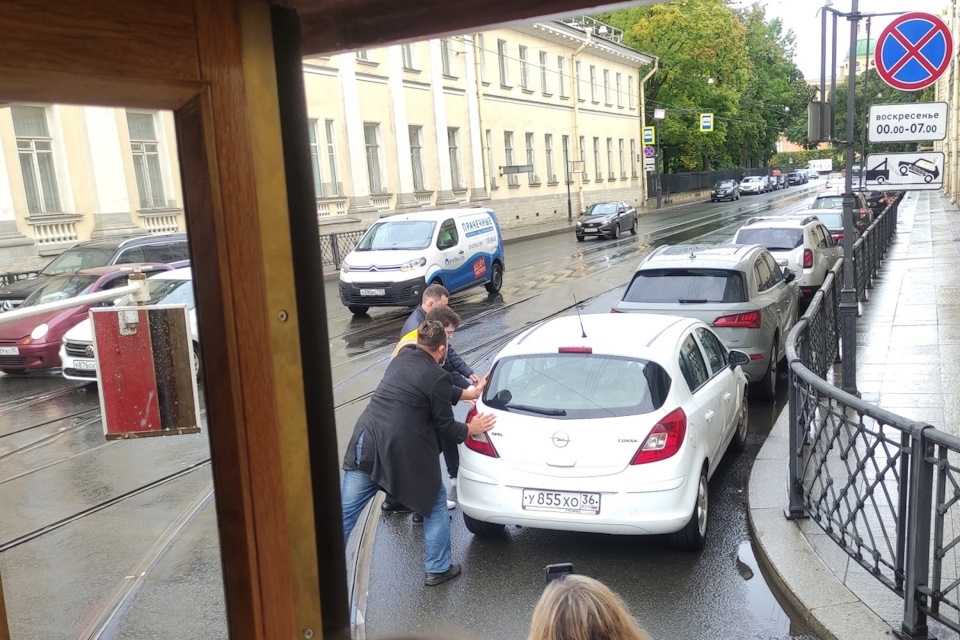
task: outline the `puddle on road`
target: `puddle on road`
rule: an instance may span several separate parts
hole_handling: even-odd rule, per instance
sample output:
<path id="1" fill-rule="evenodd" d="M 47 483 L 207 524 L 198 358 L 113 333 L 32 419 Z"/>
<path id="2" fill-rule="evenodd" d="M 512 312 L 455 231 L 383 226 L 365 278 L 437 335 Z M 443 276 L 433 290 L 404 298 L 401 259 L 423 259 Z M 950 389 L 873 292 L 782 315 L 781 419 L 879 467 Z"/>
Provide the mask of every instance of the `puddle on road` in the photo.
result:
<path id="1" fill-rule="evenodd" d="M 769 628 L 772 633 L 766 637 L 799 640 L 817 640 L 817 636 L 799 618 L 794 620 L 768 585 L 757 561 L 749 541 L 743 541 L 733 558 L 738 571 L 747 586 L 747 597 L 750 608 L 755 614 L 759 623 Z"/>

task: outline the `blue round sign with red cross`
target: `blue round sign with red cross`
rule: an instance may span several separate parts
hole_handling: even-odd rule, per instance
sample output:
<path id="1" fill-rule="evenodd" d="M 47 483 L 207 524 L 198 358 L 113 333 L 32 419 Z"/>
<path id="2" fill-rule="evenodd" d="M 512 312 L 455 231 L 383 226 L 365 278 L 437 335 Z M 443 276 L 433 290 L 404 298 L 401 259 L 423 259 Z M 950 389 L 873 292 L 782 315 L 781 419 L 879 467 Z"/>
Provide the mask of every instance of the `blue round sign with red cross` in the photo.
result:
<path id="1" fill-rule="evenodd" d="M 948 27 L 937 17 L 928 13 L 912 12 L 898 17 L 885 28 L 879 37 L 875 49 L 875 64 L 880 77 L 893 88 L 906 91 L 916 91 L 931 85 L 947 70 L 951 59 L 953 44 Z"/>

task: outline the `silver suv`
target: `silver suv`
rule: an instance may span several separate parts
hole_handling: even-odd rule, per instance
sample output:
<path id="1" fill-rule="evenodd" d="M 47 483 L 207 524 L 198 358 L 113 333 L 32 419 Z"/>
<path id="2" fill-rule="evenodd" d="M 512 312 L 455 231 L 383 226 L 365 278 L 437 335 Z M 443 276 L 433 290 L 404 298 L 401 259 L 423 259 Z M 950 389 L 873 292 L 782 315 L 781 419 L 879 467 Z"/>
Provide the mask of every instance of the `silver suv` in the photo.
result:
<path id="1" fill-rule="evenodd" d="M 834 242 L 828 229 L 817 217 L 809 214 L 801 217 L 758 217 L 750 219 L 734 234 L 733 244 L 759 244 L 768 249 L 782 268 L 788 268 L 796 274 L 801 296 L 812 297 L 823 283 L 829 270 L 842 255 L 842 248 Z"/>
<path id="2" fill-rule="evenodd" d="M 751 362 L 742 368 L 764 398 L 773 399 L 776 394 L 778 363 L 785 356 L 785 337 L 797 321 L 799 292 L 793 271 L 781 268 L 768 250 L 759 245 L 688 245 L 660 246 L 640 263 L 620 302 L 613 307 L 612 312 L 643 312 L 681 315 L 700 319 L 712 327 L 728 349 L 737 349 L 749 354 Z"/>

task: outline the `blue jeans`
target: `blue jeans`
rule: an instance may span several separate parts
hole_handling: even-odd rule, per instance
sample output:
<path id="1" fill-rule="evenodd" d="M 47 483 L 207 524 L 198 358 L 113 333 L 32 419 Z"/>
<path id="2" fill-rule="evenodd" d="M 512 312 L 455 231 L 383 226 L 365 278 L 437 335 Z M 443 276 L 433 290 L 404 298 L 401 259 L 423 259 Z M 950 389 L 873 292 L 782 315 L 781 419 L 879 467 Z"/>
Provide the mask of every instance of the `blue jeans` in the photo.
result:
<path id="1" fill-rule="evenodd" d="M 450 518 L 447 508 L 447 495 L 445 486 L 441 483 L 432 511 L 424 517 L 424 535 L 426 551 L 424 570 L 428 573 L 441 573 L 450 568 L 451 561 Z M 355 470 L 345 470 L 343 484 L 341 490 L 342 512 L 345 539 L 348 539 L 361 513 L 371 499 L 381 488 L 366 472 Z M 357 444 L 357 460 L 359 461 L 362 439 L 362 435 Z"/>

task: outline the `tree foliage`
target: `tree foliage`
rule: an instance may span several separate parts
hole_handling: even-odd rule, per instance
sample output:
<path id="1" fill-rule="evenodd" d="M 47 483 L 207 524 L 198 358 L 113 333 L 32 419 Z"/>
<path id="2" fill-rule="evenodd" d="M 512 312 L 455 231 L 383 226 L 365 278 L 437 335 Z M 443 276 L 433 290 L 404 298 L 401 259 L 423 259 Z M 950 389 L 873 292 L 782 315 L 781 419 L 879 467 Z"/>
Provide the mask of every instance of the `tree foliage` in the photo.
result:
<path id="1" fill-rule="evenodd" d="M 659 70 L 645 84 L 647 117 L 649 123 L 655 108 L 666 108 L 667 118 L 661 122 L 660 135 L 667 171 L 681 171 L 763 165 L 774 152 L 776 141 L 782 132 L 800 132 L 801 122 L 805 139 L 806 107 L 814 90 L 805 84 L 801 73 L 792 60 L 794 41 L 792 32 L 784 33 L 780 20 L 766 21 L 763 9 L 757 4 L 738 11 L 731 9 L 721 0 L 675 0 L 667 3 L 602 14 L 596 18 L 624 31 L 626 44 L 638 50 L 659 57 Z M 714 132 L 700 133 L 699 126 L 699 113 L 714 113 Z"/>

